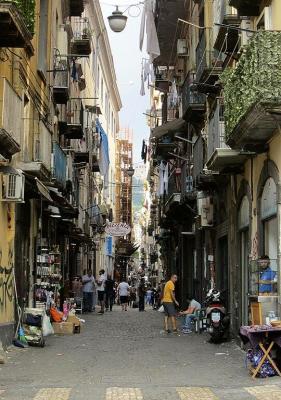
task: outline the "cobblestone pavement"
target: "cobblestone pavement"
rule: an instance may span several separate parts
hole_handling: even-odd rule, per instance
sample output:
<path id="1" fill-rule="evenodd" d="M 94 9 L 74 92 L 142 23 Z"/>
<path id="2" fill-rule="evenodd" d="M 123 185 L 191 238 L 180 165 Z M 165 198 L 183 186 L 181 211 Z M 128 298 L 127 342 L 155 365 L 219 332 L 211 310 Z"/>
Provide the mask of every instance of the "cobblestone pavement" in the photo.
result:
<path id="1" fill-rule="evenodd" d="M 219 346 L 207 343 L 208 336 L 193 334 L 189 335 L 173 334 L 166 335 L 162 333 L 162 314 L 151 310 L 141 314 L 136 310 L 121 312 L 118 306 L 113 312 L 102 315 L 85 315 L 86 325 L 81 334 L 69 336 L 54 336 L 48 339 L 45 348 L 32 347 L 25 349 L 12 348 L 8 355 L 8 363 L 0 366 L 0 399 L 11 400 L 166 400 L 248 400 L 252 399 L 275 400 L 281 399 L 281 379 L 276 377 L 265 380 L 250 378 L 245 367 L 245 355 L 234 342 L 225 343 Z"/>

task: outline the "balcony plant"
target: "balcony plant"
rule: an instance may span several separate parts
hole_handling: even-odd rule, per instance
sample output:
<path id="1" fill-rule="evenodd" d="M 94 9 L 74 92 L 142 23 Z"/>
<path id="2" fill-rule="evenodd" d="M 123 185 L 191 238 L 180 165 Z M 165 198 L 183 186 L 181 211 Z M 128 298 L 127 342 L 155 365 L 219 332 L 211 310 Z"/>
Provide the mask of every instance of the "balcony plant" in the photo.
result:
<path id="1" fill-rule="evenodd" d="M 276 105 L 281 103 L 281 32 L 260 31 L 253 36 L 244 50 L 235 69 L 226 69 L 220 77 L 224 87 L 225 111 L 226 133 L 226 138 L 228 138 L 246 113 L 250 109 L 259 102 Z"/>
<path id="2" fill-rule="evenodd" d="M 12 3 L 11 2 L 15 4 L 22 15 L 25 21 L 26 25 L 29 30 L 31 34 L 34 34 L 35 14 L 35 0 L 14 0 L 10 1 L 6 1 L 10 3 Z"/>

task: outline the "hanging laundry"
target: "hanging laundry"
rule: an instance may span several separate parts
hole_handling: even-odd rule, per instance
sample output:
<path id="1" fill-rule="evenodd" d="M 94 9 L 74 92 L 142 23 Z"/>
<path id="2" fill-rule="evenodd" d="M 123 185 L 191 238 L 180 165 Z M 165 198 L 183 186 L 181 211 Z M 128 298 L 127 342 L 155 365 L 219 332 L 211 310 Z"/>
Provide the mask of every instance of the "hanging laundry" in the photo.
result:
<path id="1" fill-rule="evenodd" d="M 142 72 L 141 77 L 141 84 L 140 95 L 143 96 L 145 95 L 145 87 L 144 76 Z"/>
<path id="2" fill-rule="evenodd" d="M 108 140 L 107 136 L 102 127 L 99 121 L 96 122 L 97 130 L 99 131 L 100 137 L 100 155 L 99 162 L 100 174 L 106 178 L 104 179 L 108 181 L 108 177 L 107 175 L 109 167 L 110 162 L 109 153 L 109 147 Z"/>
<path id="3" fill-rule="evenodd" d="M 75 59 L 73 59 L 72 63 L 71 76 L 72 80 L 73 78 L 73 82 L 77 82 L 78 80 L 78 75 L 76 66 Z"/>
<path id="4" fill-rule="evenodd" d="M 177 93 L 177 88 L 175 80 L 172 83 L 171 90 L 169 94 L 169 107 L 172 108 L 177 107 L 179 99 L 178 92 Z"/>
<path id="5" fill-rule="evenodd" d="M 140 50 L 142 51 L 144 40 L 144 34 L 146 31 L 146 48 L 147 52 L 150 57 L 151 62 L 160 55 L 160 50 L 154 18 L 153 9 L 154 4 L 153 0 L 146 0 L 143 9 L 140 32 L 140 41 L 139 39 Z"/>

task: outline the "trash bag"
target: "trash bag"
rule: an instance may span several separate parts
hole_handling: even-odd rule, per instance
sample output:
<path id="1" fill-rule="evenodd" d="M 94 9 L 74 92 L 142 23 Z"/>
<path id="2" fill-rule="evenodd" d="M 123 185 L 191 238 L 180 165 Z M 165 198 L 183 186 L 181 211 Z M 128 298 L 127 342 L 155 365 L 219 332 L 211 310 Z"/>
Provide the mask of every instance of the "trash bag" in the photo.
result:
<path id="1" fill-rule="evenodd" d="M 42 321 L 42 316 L 40 315 L 34 315 L 30 313 L 28 313 L 26 314 L 25 323 L 30 326 L 34 326 L 41 327 Z"/>
<path id="2" fill-rule="evenodd" d="M 43 318 L 42 329 L 44 338 L 45 337 L 54 334 L 54 330 L 52 325 L 50 321 L 50 317 L 46 315 L 44 315 Z"/>

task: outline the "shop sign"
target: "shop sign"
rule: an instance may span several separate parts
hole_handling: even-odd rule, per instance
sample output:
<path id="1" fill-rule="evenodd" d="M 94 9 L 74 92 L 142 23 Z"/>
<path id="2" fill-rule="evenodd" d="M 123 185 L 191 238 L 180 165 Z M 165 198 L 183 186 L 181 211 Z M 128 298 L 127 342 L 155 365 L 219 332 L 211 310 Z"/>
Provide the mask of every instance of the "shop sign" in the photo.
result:
<path id="1" fill-rule="evenodd" d="M 112 236 L 108 236 L 107 238 L 106 236 L 105 243 L 105 254 L 108 256 L 112 256 L 113 250 L 113 240 Z"/>
<path id="2" fill-rule="evenodd" d="M 113 236 L 117 236 L 121 237 L 125 236 L 131 232 L 131 228 L 128 224 L 124 223 L 117 223 L 111 222 L 110 224 L 109 222 L 105 228 L 105 231 L 108 235 Z"/>

